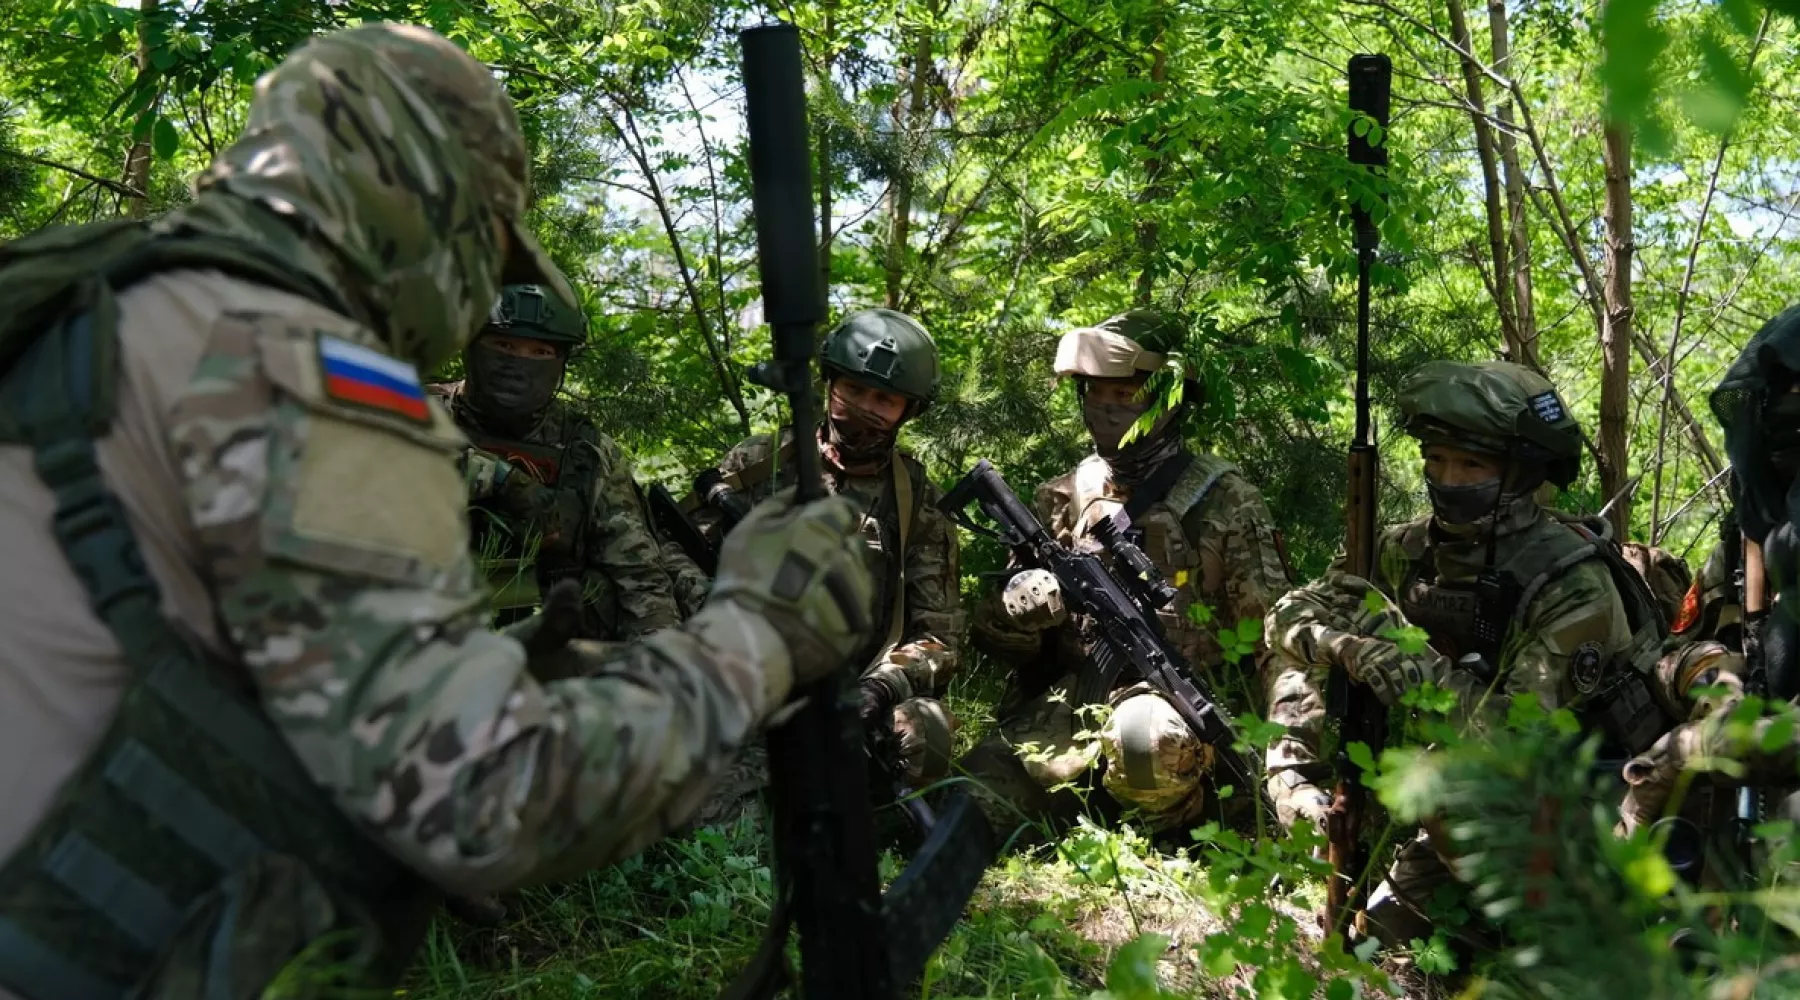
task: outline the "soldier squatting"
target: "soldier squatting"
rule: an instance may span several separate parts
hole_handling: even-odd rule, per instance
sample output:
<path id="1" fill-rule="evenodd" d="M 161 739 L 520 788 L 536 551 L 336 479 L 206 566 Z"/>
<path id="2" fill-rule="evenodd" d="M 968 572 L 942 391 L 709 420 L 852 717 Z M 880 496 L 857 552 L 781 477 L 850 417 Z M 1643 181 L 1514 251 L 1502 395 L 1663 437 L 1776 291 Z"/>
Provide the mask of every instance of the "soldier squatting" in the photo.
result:
<path id="1" fill-rule="evenodd" d="M 994 832 L 1052 833 L 1085 807 L 1177 833 L 1218 811 L 1231 741 L 1202 739 L 1183 693 L 1119 657 L 1133 643 L 1286 729 L 1251 768 L 1281 824 L 1326 823 L 1332 807 L 1326 680 L 1341 671 L 1387 706 L 1426 682 L 1450 691 L 1469 726 L 1501 726 L 1513 698 L 1571 710 L 1628 782 L 1623 827 L 1659 821 L 1689 760 L 1738 752 L 1722 721 L 1746 691 L 1785 700 L 1800 693 L 1784 590 L 1800 578 L 1792 487 L 1800 456 L 1800 312 L 1770 320 L 1712 398 L 1734 462 L 1735 521 L 1691 588 L 1679 560 L 1609 538 L 1605 525 L 1546 505 L 1579 472 L 1581 433 L 1555 386 L 1515 364 L 1429 362 L 1407 378 L 1398 403 L 1427 481 L 1431 514 L 1379 532 L 1372 576 L 1340 560 L 1317 582 L 1293 580 L 1275 521 L 1254 485 L 1227 459 L 1190 450 L 1184 427 L 1202 400 L 1196 372 L 1173 365 L 1187 334 L 1176 317 L 1135 310 L 1062 335 L 1054 367 L 1077 391 L 1093 454 L 1029 495 L 1047 545 L 1133 575 L 1140 629 L 1111 633 L 1073 579 L 1021 560 L 979 600 L 969 639 L 1009 671 L 994 734 L 955 760 L 956 720 L 942 700 L 965 639 L 953 505 L 897 436 L 939 393 L 940 358 L 924 325 L 889 309 L 848 314 L 820 342 L 824 419 L 739 443 L 679 507 L 706 551 L 688 552 L 650 510 L 621 448 L 557 393 L 587 328 L 576 292 L 520 224 L 528 198 L 527 152 L 512 105 L 488 71 L 429 30 L 378 23 L 317 38 L 260 80 L 242 138 L 199 179 L 194 202 L 160 219 L 48 231 L 0 248 L 0 286 L 20 303 L 0 321 L 0 529 L 7 538 L 0 606 L 0 999 L 256 996 L 299 954 L 324 941 L 353 980 L 395 983 L 444 897 L 472 900 L 612 864 L 688 823 L 741 810 L 767 779 L 758 733 L 793 690 L 850 669 L 882 796 L 932 801 L 941 778 L 964 774 Z M 1353 931 L 1393 946 L 1431 933 L 1426 901 L 1459 882 L 1425 830 L 1399 848 Z M 1800 740 L 1758 743 L 1721 782 L 1778 790 L 1795 784 Z M 816 447 L 828 498 L 796 505 L 788 453 Z M 1220 620 L 1267 623 L 1249 654 L 1224 650 L 1199 608 Z M 1158 407 L 1148 386 L 1159 372 L 1188 383 L 1179 406 Z M 461 382 L 424 380 L 460 354 Z M 1420 649 L 1390 638 L 1406 624 L 1429 635 Z"/>

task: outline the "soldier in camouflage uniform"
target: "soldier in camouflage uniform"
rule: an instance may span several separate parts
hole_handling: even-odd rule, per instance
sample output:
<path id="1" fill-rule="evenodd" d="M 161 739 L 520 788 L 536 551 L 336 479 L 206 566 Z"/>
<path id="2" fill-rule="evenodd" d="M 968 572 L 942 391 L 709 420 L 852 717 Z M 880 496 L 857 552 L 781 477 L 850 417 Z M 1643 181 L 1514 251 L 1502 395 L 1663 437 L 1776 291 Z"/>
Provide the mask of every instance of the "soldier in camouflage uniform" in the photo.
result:
<path id="1" fill-rule="evenodd" d="M 418 379 L 474 335 L 504 280 L 544 283 L 567 308 L 576 300 L 524 229 L 528 155 L 511 102 L 485 67 L 428 29 L 375 23 L 315 39 L 258 82 L 243 136 L 203 175 L 195 201 L 150 226 L 129 220 L 50 232 L 0 247 L 0 286 L 16 310 L 0 317 L 0 540 L 0 635 L 0 999 L 260 997 L 279 973 L 311 995 L 386 992 L 406 966 L 440 892 L 481 893 L 569 875 L 626 857 L 657 838 L 699 804 L 728 754 L 800 684 L 824 676 L 863 642 L 870 586 L 849 501 L 755 509 L 726 546 L 711 601 L 692 621 L 625 647 L 564 640 L 556 632 L 577 607 L 572 584 L 549 596 L 558 617 L 524 622 L 515 636 L 488 633 L 455 458 L 467 442 Z M 531 675 L 560 659 L 574 679 L 542 685 Z M 320 967 L 283 971 L 303 955 Z"/>
<path id="2" fill-rule="evenodd" d="M 1200 386 L 1189 380 L 1181 404 L 1156 418 L 1146 433 L 1125 444 L 1124 435 L 1150 408 L 1145 386 L 1182 342 L 1180 325 L 1158 313 L 1139 309 L 1062 337 L 1054 366 L 1058 376 L 1075 379 L 1095 454 L 1036 490 L 1034 505 L 1041 522 L 1064 546 L 1103 553 L 1092 532 L 1101 519 L 1127 517 L 1145 552 L 1179 594 L 1158 616 L 1169 641 L 1221 691 L 1253 684 L 1267 651 L 1260 641 L 1241 660 L 1221 648 L 1218 629 L 1255 626 L 1290 583 L 1277 531 L 1259 492 L 1222 458 L 1189 451 L 1182 433 L 1186 417 L 1200 400 Z M 999 711 L 999 732 L 959 762 L 978 782 L 978 799 L 997 830 L 1011 830 L 1025 817 L 1063 823 L 1082 805 L 1069 784 L 1095 777 L 1109 799 L 1136 811 L 1157 831 L 1177 829 L 1202 817 L 1215 750 L 1199 741 L 1171 704 L 1137 677 L 1106 689 L 1087 691 L 1096 668 L 1083 623 L 1065 614 L 1055 578 L 1041 569 L 1016 572 L 979 610 L 972 636 L 979 647 L 1013 669 Z M 1082 710 L 1090 705 L 1109 708 L 1095 737 Z"/>
<path id="3" fill-rule="evenodd" d="M 557 579 L 573 579 L 582 583 L 585 601 L 583 637 L 604 640 L 627 639 L 672 625 L 686 616 L 674 597 L 674 571 L 692 563 L 683 555 L 668 553 L 650 531 L 628 456 L 559 393 L 570 356 L 586 342 L 586 320 L 580 310 L 561 304 L 540 285 L 507 285 L 487 324 L 463 352 L 464 380 L 429 387 L 444 402 L 471 443 L 464 467 L 469 480 L 473 539 L 488 576 L 502 624 L 521 619 Z"/>
<path id="4" fill-rule="evenodd" d="M 963 624 L 959 600 L 958 539 L 954 528 L 936 506 L 941 494 L 916 458 L 896 446 L 901 427 L 935 401 L 940 379 L 936 343 L 917 321 L 889 309 L 869 309 L 847 316 L 821 341 L 819 363 L 825 380 L 826 420 L 816 430 L 828 492 L 851 499 L 861 514 L 865 561 L 877 589 L 873 637 L 853 658 L 862 667 L 861 692 L 863 724 L 875 731 L 891 731 L 892 776 L 898 783 L 917 790 L 947 775 L 956 720 L 940 700 L 956 668 Z M 759 498 L 789 481 L 791 432 L 783 428 L 779 448 L 769 435 L 753 436 L 734 447 L 720 460 L 714 498 Z M 711 821 L 729 816 L 741 798 L 767 781 L 761 746 L 746 754 L 702 816 Z M 691 498 L 700 527 L 714 538 L 729 529 L 717 499 L 708 505 Z"/>
<path id="5" fill-rule="evenodd" d="M 1605 522 L 1570 519 L 1538 505 L 1533 494 L 1546 481 L 1565 488 L 1577 475 L 1582 444 L 1578 426 L 1549 382 L 1516 364 L 1431 362 L 1409 376 L 1398 400 L 1407 432 L 1420 442 L 1432 514 L 1382 531 L 1377 548 L 1378 580 L 1351 576 L 1340 559 L 1323 579 L 1284 596 L 1269 614 L 1266 631 L 1277 658 L 1270 685 L 1271 719 L 1290 729 L 1268 752 L 1268 786 L 1283 821 L 1321 820 L 1331 800 L 1322 786 L 1329 776 L 1319 752 L 1325 714 L 1322 692 L 1327 670 L 1343 669 L 1390 705 L 1405 691 L 1429 681 L 1455 693 L 1464 721 L 1483 726 L 1504 718 L 1511 699 L 1530 693 L 1546 710 L 1568 708 L 1606 739 L 1613 760 L 1644 750 L 1683 712 L 1652 679 L 1663 632 L 1653 597 L 1605 536 Z M 1431 935 L 1425 904 L 1455 879 L 1424 833 L 1404 847 L 1368 904 L 1366 930 L 1391 946 Z M 1423 629 L 1429 643 L 1415 652 L 1391 630 L 1408 625 Z"/>

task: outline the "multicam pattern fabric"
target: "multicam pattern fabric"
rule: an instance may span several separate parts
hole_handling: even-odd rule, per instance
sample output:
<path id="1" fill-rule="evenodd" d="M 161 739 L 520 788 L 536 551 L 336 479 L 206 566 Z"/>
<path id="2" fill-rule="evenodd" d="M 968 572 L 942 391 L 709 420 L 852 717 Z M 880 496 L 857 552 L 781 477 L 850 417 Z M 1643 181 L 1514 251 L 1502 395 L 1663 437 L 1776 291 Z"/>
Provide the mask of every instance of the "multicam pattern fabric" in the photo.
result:
<path id="1" fill-rule="evenodd" d="M 1480 719 L 1502 718 L 1512 698 L 1530 692 L 1547 709 L 1582 706 L 1586 695 L 1573 668 L 1579 655 L 1608 663 L 1631 647 L 1631 635 L 1622 601 L 1604 564 L 1595 558 L 1577 564 L 1543 585 L 1503 645 L 1496 691 L 1464 669 L 1448 667 L 1443 652 L 1470 644 L 1466 636 L 1431 634 L 1431 647 L 1418 654 L 1404 653 L 1383 631 L 1410 624 L 1399 609 L 1403 593 L 1418 579 L 1435 575 L 1437 585 L 1472 584 L 1485 563 L 1489 518 L 1461 526 L 1432 525 L 1427 518 L 1386 529 L 1377 544 L 1378 581 L 1365 581 L 1349 573 L 1341 555 L 1322 579 L 1287 594 L 1269 612 L 1265 631 L 1275 655 L 1267 675 L 1271 720 L 1289 727 L 1287 736 L 1271 745 L 1267 758 L 1269 791 L 1284 822 L 1316 812 L 1328 774 L 1318 755 L 1325 713 L 1321 694 L 1328 669 L 1342 668 L 1363 679 L 1386 675 L 1396 697 L 1410 675 L 1455 691 L 1465 711 L 1481 706 Z M 1532 503 L 1510 509 L 1497 533 L 1498 559 L 1525 547 L 1558 544 L 1553 533 L 1570 531 Z M 1371 589 L 1380 595 L 1379 610 L 1371 611 L 1364 600 Z M 1394 670 L 1394 664 L 1413 664 L 1413 671 Z"/>
<path id="2" fill-rule="evenodd" d="M 912 697 L 941 695 L 957 668 L 963 618 L 959 593 L 959 541 L 954 528 L 936 506 L 942 492 L 923 475 L 915 480 L 922 483 L 903 554 L 905 618 L 897 645 L 883 655 L 878 645 L 869 649 L 866 675 L 879 675 L 892 686 L 897 702 Z M 827 466 L 827 488 L 835 495 L 849 497 L 863 513 L 866 563 L 876 583 L 874 643 L 881 643 L 890 626 L 894 552 L 899 532 L 890 469 L 885 467 L 871 475 L 850 475 Z M 776 448 L 770 435 L 756 435 L 732 448 L 718 465 L 722 475 L 739 475 L 771 463 Z M 917 464 L 902 452 L 902 461 Z"/>
<path id="3" fill-rule="evenodd" d="M 1045 657 L 1045 631 L 1029 629 L 1003 609 L 1004 594 L 998 590 L 979 607 L 972 633 L 977 646 L 1014 668 L 1013 690 L 1036 685 L 1042 693 L 1004 705 L 1000 733 L 963 762 L 983 784 L 978 796 L 998 829 L 1009 829 L 1044 796 L 1008 793 L 1020 784 L 1015 769 L 1020 764 L 1042 792 L 1072 780 L 1105 757 L 1104 787 L 1119 801 L 1138 810 L 1160 829 L 1174 828 L 1198 816 L 1206 801 L 1204 776 L 1210 770 L 1212 751 L 1201 745 L 1160 696 L 1134 681 L 1111 692 L 1103 722 L 1091 723 L 1071 704 L 1073 679 L 1090 654 L 1081 637 L 1082 621 L 1069 621 L 1052 631 L 1055 652 Z M 1144 551 L 1179 594 L 1159 616 L 1167 637 L 1224 698 L 1241 679 L 1254 675 L 1267 653 L 1260 643 L 1244 665 L 1227 663 L 1217 630 L 1258 621 L 1290 584 L 1271 517 L 1258 491 L 1216 456 L 1198 456 L 1170 490 L 1170 499 L 1188 495 L 1210 478 L 1214 483 L 1200 502 L 1177 511 L 1166 501 L 1152 506 L 1136 523 L 1144 531 Z M 1092 456 L 1072 472 L 1038 488 L 1033 504 L 1042 523 L 1062 544 L 1097 553 L 1092 526 L 1122 509 L 1130 494 L 1112 481 L 1105 460 Z M 1128 780 L 1117 720 L 1141 711 L 1151 734 L 1153 782 L 1137 788 Z M 1159 704 L 1133 706 L 1149 698 Z"/>
<path id="4" fill-rule="evenodd" d="M 214 230 L 256 229 L 246 217 L 261 209 L 300 224 L 340 271 L 340 281 L 371 314 L 359 318 L 381 334 L 384 349 L 429 371 L 453 354 L 480 326 L 500 289 L 503 231 L 512 250 L 506 278 L 525 271 L 574 305 L 575 295 L 520 223 L 528 203 L 529 157 L 512 104 L 487 69 L 428 28 L 393 24 L 372 24 L 319 37 L 258 81 L 242 138 L 220 156 L 198 182 L 202 197 L 192 209 L 175 213 L 168 225 L 196 224 Z"/>
<path id="5" fill-rule="evenodd" d="M 583 590 L 603 629 L 587 637 L 606 640 L 627 639 L 672 625 L 685 617 L 677 607 L 669 566 L 645 519 L 627 455 L 609 436 L 597 432 L 584 436 L 574 433 L 578 422 L 586 420 L 560 399 L 533 430 L 522 438 L 522 443 L 565 448 L 593 448 L 592 484 L 556 483 L 558 488 L 581 489 L 589 498 L 581 557 L 587 565 Z M 458 425 L 473 435 L 481 426 L 466 401 L 463 382 L 433 385 L 431 391 L 445 401 Z M 468 462 L 471 503 L 490 498 L 494 491 L 494 460 L 476 451 Z M 527 539 L 533 526 L 520 522 L 507 525 L 511 537 Z M 531 469 L 514 464 L 511 475 L 531 476 Z"/>
<path id="6" fill-rule="evenodd" d="M 608 862 L 644 846 L 695 806 L 727 753 L 784 694 L 791 674 L 787 642 L 766 622 L 729 601 L 689 624 L 633 646 L 590 649 L 589 677 L 541 686 L 530 678 L 520 646 L 483 630 L 483 599 L 465 543 L 462 487 L 451 458 L 463 439 L 444 414 L 429 429 L 337 403 L 319 389 L 315 339 L 321 327 L 342 338 L 373 344 L 373 336 L 349 321 L 269 314 L 233 317 L 217 328 L 188 394 L 176 403 L 173 432 L 197 529 L 211 561 L 223 619 L 274 720 L 317 780 L 405 862 L 461 893 L 489 891 Z"/>

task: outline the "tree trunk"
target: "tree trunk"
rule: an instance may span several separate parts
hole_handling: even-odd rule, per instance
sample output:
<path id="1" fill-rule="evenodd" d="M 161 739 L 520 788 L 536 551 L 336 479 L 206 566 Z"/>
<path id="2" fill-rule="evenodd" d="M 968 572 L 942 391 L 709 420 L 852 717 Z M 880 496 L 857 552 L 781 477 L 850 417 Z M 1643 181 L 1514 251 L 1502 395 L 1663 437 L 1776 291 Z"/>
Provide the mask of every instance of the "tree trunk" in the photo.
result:
<path id="1" fill-rule="evenodd" d="M 1605 241 L 1604 315 L 1601 334 L 1602 368 L 1599 427 L 1601 493 L 1612 505 L 1609 517 L 1617 540 L 1628 538 L 1632 497 L 1625 492 L 1628 473 L 1628 421 L 1630 352 L 1634 341 L 1631 272 L 1633 249 L 1630 135 L 1624 123 L 1609 123 L 1604 131 Z"/>
<path id="2" fill-rule="evenodd" d="M 1140 219 L 1136 226 L 1140 261 L 1140 269 L 1135 288 L 1134 305 L 1146 308 L 1152 304 L 1158 264 L 1160 236 L 1159 226 L 1154 218 Z M 1153 150 L 1145 161 L 1146 185 L 1139 200 L 1140 209 L 1159 204 L 1168 196 L 1161 179 L 1165 169 L 1165 160 L 1161 153 L 1162 137 L 1152 137 Z M 1160 5 L 1153 15 L 1156 19 L 1152 52 L 1151 80 L 1154 85 L 1155 100 L 1160 100 L 1167 73 L 1166 19 Z"/>
<path id="3" fill-rule="evenodd" d="M 1502 93 L 1495 114 L 1502 127 L 1496 130 L 1504 178 L 1511 273 L 1508 277 L 1513 285 L 1514 321 L 1520 348 L 1519 362 L 1535 369 L 1540 368 L 1532 277 L 1532 255 L 1526 208 L 1525 181 L 1514 133 L 1513 105 L 1509 93 Z M 1505 0 L 1490 0 L 1488 10 L 1495 71 L 1509 78 L 1513 72 L 1510 56 L 1510 30 Z"/>
<path id="4" fill-rule="evenodd" d="M 927 86 L 931 69 L 932 45 L 936 13 L 931 2 L 924 4 L 924 22 L 916 27 L 907 66 L 907 101 L 904 114 L 895 103 L 895 133 L 902 147 L 898 172 L 889 188 L 889 228 L 885 258 L 886 306 L 891 309 L 901 308 L 918 162 L 923 146 L 922 138 L 927 131 Z"/>
<path id="5" fill-rule="evenodd" d="M 148 194 L 153 152 L 150 132 L 135 140 L 128 149 L 122 180 L 125 186 L 138 194 L 125 197 L 123 206 L 125 214 L 133 218 L 142 218 L 148 211 Z M 153 69 L 151 61 L 150 23 L 159 6 L 159 0 L 140 0 L 135 63 L 137 70 L 135 86 L 141 86 L 148 82 Z M 161 98 L 150 105 L 150 113 L 153 119 Z"/>
<path id="6" fill-rule="evenodd" d="M 1513 307 L 1505 220 L 1493 129 L 1487 115 L 1482 89 L 1482 74 L 1473 56 L 1474 50 L 1462 0 L 1446 0 L 1453 43 L 1464 52 L 1459 57 L 1465 86 L 1467 109 L 1472 121 L 1483 182 L 1488 241 L 1493 267 L 1492 292 L 1500 319 L 1503 345 L 1509 359 L 1523 363 L 1522 349 Z"/>

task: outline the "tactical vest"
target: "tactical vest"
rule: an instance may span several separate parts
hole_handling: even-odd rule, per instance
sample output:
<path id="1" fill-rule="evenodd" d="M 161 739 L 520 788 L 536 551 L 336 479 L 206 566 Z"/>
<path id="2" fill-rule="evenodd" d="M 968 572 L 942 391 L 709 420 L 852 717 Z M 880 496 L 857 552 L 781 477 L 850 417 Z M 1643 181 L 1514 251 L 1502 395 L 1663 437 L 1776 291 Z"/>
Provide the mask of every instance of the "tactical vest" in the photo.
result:
<path id="1" fill-rule="evenodd" d="M 851 663 L 872 664 L 898 645 L 905 628 L 905 552 L 923 501 L 926 483 L 925 470 L 920 462 L 897 448 L 892 451 L 887 468 L 888 487 L 882 490 L 873 508 L 863 514 L 863 532 L 873 551 L 896 553 L 896 557 L 888 560 L 888 571 L 879 581 L 874 607 L 886 607 L 885 618 L 878 620 L 869 645 L 851 658 Z M 726 480 L 730 487 L 759 502 L 792 483 L 792 439 L 771 450 L 768 460 L 752 464 Z"/>
<path id="2" fill-rule="evenodd" d="M 555 491 L 572 494 L 582 518 L 575 540 L 556 558 L 544 558 L 528 526 L 509 519 L 488 501 L 476 504 L 477 514 L 471 517 L 471 541 L 495 594 L 493 605 L 500 625 L 528 616 L 551 585 L 563 579 L 584 580 L 591 553 L 589 531 L 598 459 L 598 432 L 591 420 L 570 410 L 552 416 L 563 425 L 558 443 L 526 442 L 490 434 L 472 423 L 459 425 L 474 447 L 497 455 Z M 598 617 L 596 639 L 617 637 L 617 610 L 608 594 L 607 599 L 591 601 L 588 610 Z"/>
<path id="3" fill-rule="evenodd" d="M 1443 582 L 1435 578 L 1430 518 L 1407 525 L 1397 542 L 1402 552 L 1423 554 L 1407 562 L 1396 596 L 1407 621 L 1429 633 L 1432 647 L 1453 662 L 1472 652 L 1493 670 L 1505 670 L 1501 653 L 1523 626 L 1535 598 L 1547 584 L 1576 565 L 1598 558 L 1606 566 L 1626 613 L 1630 636 L 1626 649 L 1587 661 L 1578 652 L 1571 664 L 1571 683 L 1578 695 L 1575 708 L 1587 732 L 1599 731 L 1607 741 L 1604 755 L 1640 753 L 1673 724 L 1652 697 L 1649 681 L 1668 631 L 1660 609 L 1641 576 L 1623 558 L 1604 519 L 1578 519 L 1546 509 L 1551 524 L 1567 530 L 1536 530 L 1529 544 L 1519 544 L 1480 581 Z"/>
<path id="4" fill-rule="evenodd" d="M 396 981 L 422 934 L 437 896 L 337 810 L 263 713 L 241 668 L 212 661 L 160 612 L 160 598 L 121 504 L 101 479 L 95 445 L 113 420 L 118 363 L 116 292 L 161 271 L 212 268 L 346 311 L 334 292 L 303 279 L 291 266 L 239 241 L 191 235 L 153 237 L 142 223 L 117 222 L 48 232 L 0 248 L 0 297 L 10 304 L 0 326 L 0 442 L 31 446 L 37 471 L 57 500 L 51 529 L 133 671 L 116 713 L 98 745 L 59 793 L 42 822 L 0 867 L 0 985 L 28 1000 L 110 1000 L 133 997 L 245 1000 L 258 996 L 296 956 L 336 968 L 351 983 Z M 295 996 L 342 995 L 344 980 L 302 987 Z"/>
<path id="5" fill-rule="evenodd" d="M 1200 539 L 1191 537 L 1183 523 L 1189 512 L 1201 507 L 1225 475 L 1236 472 L 1236 467 L 1213 456 L 1189 456 L 1172 481 L 1158 485 L 1155 477 L 1134 492 L 1128 504 L 1107 493 L 1110 473 L 1104 461 L 1093 456 L 1083 462 L 1072 476 L 1069 547 L 1110 560 L 1103 546 L 1092 538 L 1093 524 L 1102 517 L 1117 519 L 1122 514 L 1132 514 L 1127 532 L 1168 580 L 1188 596 L 1189 577 L 1199 574 L 1201 561 Z M 1083 655 L 1074 690 L 1079 704 L 1104 703 L 1119 685 L 1134 679 L 1105 671 L 1094 656 Z M 1179 599 L 1157 612 L 1158 622 L 1171 645 L 1190 658 L 1201 639 L 1201 628 L 1186 617 L 1187 601 Z M 1134 732 L 1125 732 L 1128 752 L 1138 741 Z"/>

